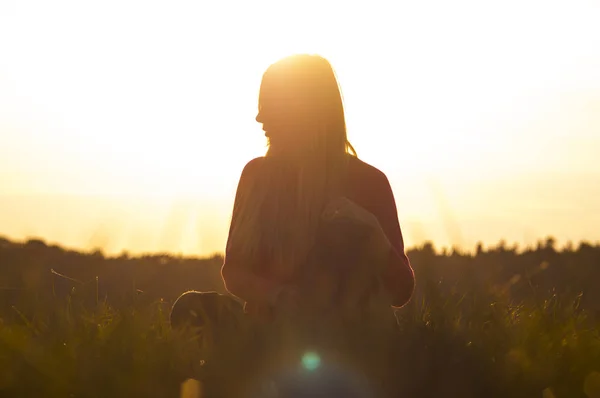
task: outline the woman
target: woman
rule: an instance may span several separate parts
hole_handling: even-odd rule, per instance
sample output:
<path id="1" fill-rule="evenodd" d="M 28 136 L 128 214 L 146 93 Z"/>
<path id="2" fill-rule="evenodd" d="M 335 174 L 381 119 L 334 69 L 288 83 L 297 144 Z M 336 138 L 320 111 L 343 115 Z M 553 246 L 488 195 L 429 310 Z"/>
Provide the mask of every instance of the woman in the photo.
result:
<path id="1" fill-rule="evenodd" d="M 278 359 L 281 352 L 295 358 L 295 346 L 304 351 L 306 345 L 318 348 L 328 364 L 341 362 L 350 369 L 358 368 L 380 388 L 389 389 L 398 375 L 388 360 L 396 355 L 383 336 L 383 324 L 365 321 L 374 301 L 388 322 L 393 323 L 390 307 L 401 307 L 409 301 L 414 289 L 414 274 L 405 253 L 393 194 L 386 175 L 359 159 L 347 139 L 343 105 L 336 77 L 330 64 L 322 56 L 296 55 L 281 60 L 268 68 L 263 77 L 259 97 L 259 110 L 256 120 L 262 124 L 268 141 L 268 150 L 265 156 L 250 160 L 243 169 L 237 190 L 222 272 L 226 289 L 245 302 L 245 315 L 239 306 L 214 293 L 189 292 L 181 296 L 172 309 L 171 322 L 175 328 L 188 324 L 199 328 L 204 340 L 217 335 L 231 341 L 206 354 L 209 361 L 223 361 L 228 374 L 235 373 L 236 383 L 214 382 L 220 388 L 246 389 L 244 376 L 250 385 L 270 377 L 288 359 Z M 308 318 L 295 318 L 292 324 L 292 341 L 274 342 L 280 331 L 270 320 L 286 319 L 285 314 L 309 313 Z M 323 389 L 312 385 L 300 377 L 300 387 Z M 358 319 L 359 323 L 347 326 L 348 318 Z M 359 330 L 355 325 L 365 325 L 370 331 Z M 250 360 L 255 357 L 262 358 L 263 364 Z M 326 321 L 342 318 L 342 323 Z"/>
<path id="2" fill-rule="evenodd" d="M 347 138 L 343 103 L 335 74 L 328 61 L 316 55 L 295 55 L 283 59 L 270 66 L 264 74 L 259 95 L 259 110 L 256 120 L 262 124 L 269 143 L 266 156 L 253 159 L 243 169 L 237 190 L 222 272 L 222 276 L 227 290 L 245 302 L 246 313 L 258 317 L 271 317 L 277 310 L 288 311 L 296 309 L 314 295 L 318 272 L 310 272 L 312 255 L 321 243 L 323 224 L 337 220 L 350 220 L 368 231 L 368 250 L 374 259 L 383 257 L 384 261 L 373 261 L 368 269 L 381 284 L 391 307 L 401 307 L 409 301 L 414 289 L 414 274 L 404 250 L 403 240 L 392 190 L 385 174 L 359 159 Z"/>

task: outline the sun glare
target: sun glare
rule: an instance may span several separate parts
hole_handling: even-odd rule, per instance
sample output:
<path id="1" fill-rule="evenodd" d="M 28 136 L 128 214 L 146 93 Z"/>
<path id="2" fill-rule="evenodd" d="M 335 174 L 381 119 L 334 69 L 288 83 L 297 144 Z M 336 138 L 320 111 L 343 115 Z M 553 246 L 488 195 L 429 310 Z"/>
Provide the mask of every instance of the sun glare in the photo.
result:
<path id="1" fill-rule="evenodd" d="M 309 371 L 313 371 L 317 369 L 320 365 L 321 361 L 319 355 L 314 352 L 308 352 L 303 355 L 302 360 L 302 364 L 304 368 L 305 369 Z"/>
<path id="2" fill-rule="evenodd" d="M 443 192 L 458 203 L 465 202 L 479 182 L 515 174 L 530 175 L 597 161 L 590 150 L 591 129 L 600 123 L 591 110 L 584 124 L 580 112 L 563 106 L 568 101 L 600 97 L 598 8 L 579 2 L 564 7 L 554 3 L 509 1 L 496 4 L 472 1 L 438 2 L 433 8 L 416 2 L 368 4 L 311 1 L 298 8 L 276 1 L 237 2 L 234 13 L 227 4 L 194 2 L 160 3 L 135 1 L 65 2 L 10 1 L 0 7 L 0 131 L 4 142 L 0 152 L 0 193 L 23 195 L 77 195 L 167 198 L 169 202 L 200 199 L 222 203 L 218 224 L 226 224 L 239 173 L 247 160 L 265 153 L 265 138 L 255 118 L 261 74 L 271 63 L 286 55 L 304 52 L 319 54 L 329 59 L 336 70 L 344 96 L 349 137 L 361 158 L 386 171 L 397 193 L 402 220 L 412 220 L 438 212 L 427 180 L 445 181 Z M 47 236 L 68 236 L 39 220 L 32 233 Z M 23 238 L 28 227 L 16 220 L 0 232 Z M 406 234 L 410 243 L 417 230 L 409 226 Z M 73 214 L 68 228 L 81 229 Z M 552 120 L 561 120 L 562 131 L 547 128 L 557 125 Z M 546 139 L 549 131 L 557 131 L 554 141 Z M 460 218 L 475 217 L 465 209 Z"/>

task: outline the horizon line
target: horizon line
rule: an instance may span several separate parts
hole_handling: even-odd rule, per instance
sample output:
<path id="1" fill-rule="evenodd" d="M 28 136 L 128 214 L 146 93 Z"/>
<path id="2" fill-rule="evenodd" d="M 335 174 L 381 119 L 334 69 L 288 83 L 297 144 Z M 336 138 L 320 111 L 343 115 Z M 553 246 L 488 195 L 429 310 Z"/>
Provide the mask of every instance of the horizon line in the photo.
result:
<path id="1" fill-rule="evenodd" d="M 481 242 L 476 243 L 470 251 L 459 245 L 445 245 L 437 247 L 435 243 L 431 240 L 425 240 L 419 244 L 414 244 L 404 248 L 405 252 L 422 250 L 427 246 L 431 246 L 435 254 L 444 255 L 456 253 L 463 255 L 476 254 L 480 244 L 483 251 L 488 252 L 497 249 L 502 246 L 508 251 L 513 251 L 516 253 L 522 253 L 532 250 L 536 250 L 550 240 L 554 241 L 554 247 L 557 252 L 562 252 L 569 249 L 578 250 L 581 246 L 586 245 L 596 247 L 600 247 L 600 240 L 595 241 L 583 239 L 576 242 L 568 240 L 563 245 L 556 245 L 556 239 L 550 235 L 545 237 L 537 239 L 535 244 L 524 245 L 517 242 L 508 243 L 508 241 L 501 239 L 496 243 L 486 245 Z M 211 254 L 197 255 L 171 251 L 147 251 L 133 252 L 126 249 L 119 251 L 105 252 L 103 248 L 98 247 L 94 248 L 84 249 L 68 247 L 56 242 L 51 242 L 42 238 L 33 236 L 22 239 L 13 239 L 4 235 L 0 235 L 0 245 L 4 241 L 16 245 L 25 245 L 32 242 L 39 242 L 48 247 L 55 247 L 65 251 L 78 253 L 88 255 L 100 252 L 104 258 L 117 258 L 125 256 L 131 258 L 154 257 L 167 257 L 191 259 L 208 260 L 220 257 L 224 257 L 224 251 L 217 251 Z"/>

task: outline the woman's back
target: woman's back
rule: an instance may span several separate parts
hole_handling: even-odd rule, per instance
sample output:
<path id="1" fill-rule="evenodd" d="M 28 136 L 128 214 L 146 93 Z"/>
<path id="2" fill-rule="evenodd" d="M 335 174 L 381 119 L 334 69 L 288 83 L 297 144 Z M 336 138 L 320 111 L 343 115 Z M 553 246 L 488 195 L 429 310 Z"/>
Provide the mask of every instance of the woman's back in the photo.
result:
<path id="1" fill-rule="evenodd" d="M 390 262 L 382 279 L 394 298 L 392 305 L 399 306 L 404 305 L 412 293 L 413 279 L 412 269 L 404 252 L 404 243 L 398 219 L 396 206 L 390 184 L 385 174 L 373 166 L 349 154 L 349 158 L 339 194 L 371 213 L 376 217 L 392 247 Z M 247 310 L 252 313 L 257 303 L 264 301 L 261 296 L 266 296 L 273 286 L 295 284 L 298 273 L 286 273 L 277 268 L 267 250 L 262 250 L 256 259 L 241 258 L 236 254 L 235 249 L 228 245 L 226 253 L 226 262 L 223 268 L 223 277 L 229 291 L 247 302 Z M 251 195 L 256 181 L 272 171 L 269 167 L 278 167 L 265 161 L 264 156 L 251 160 L 245 167 L 239 184 L 236 200 Z M 251 261 L 255 264 L 250 272 L 236 272 L 236 269 L 247 268 L 240 265 Z M 232 224 L 237 220 L 238 215 L 234 209 Z M 317 247 L 320 242 L 314 242 Z"/>
<path id="2" fill-rule="evenodd" d="M 339 197 L 348 199 L 341 205 L 355 221 L 371 228 L 378 244 L 377 250 L 389 258 L 381 276 L 392 296 L 392 305 L 403 306 L 412 292 L 413 274 L 405 254 L 394 198 L 388 179 L 381 171 L 357 158 L 354 149 L 347 138 L 343 101 L 335 73 L 328 61 L 321 57 L 312 55 L 297 55 L 282 59 L 269 67 L 263 76 L 259 94 L 259 110 L 256 120 L 262 124 L 268 141 L 267 155 L 249 161 L 242 173 L 237 191 L 222 273 L 227 289 L 247 302 L 249 307 L 279 305 L 282 297 L 295 296 L 296 278 L 305 267 L 314 250 L 322 245 L 319 234 L 323 220 L 323 210 Z"/>

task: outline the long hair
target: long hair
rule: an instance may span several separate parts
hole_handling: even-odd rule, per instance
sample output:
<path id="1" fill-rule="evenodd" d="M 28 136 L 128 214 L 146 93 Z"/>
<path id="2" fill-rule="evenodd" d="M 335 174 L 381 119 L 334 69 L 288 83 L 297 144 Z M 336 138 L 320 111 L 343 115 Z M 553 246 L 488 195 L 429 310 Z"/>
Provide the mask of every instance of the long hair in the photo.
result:
<path id="1" fill-rule="evenodd" d="M 329 199 L 340 194 L 343 187 L 347 161 L 357 154 L 348 140 L 341 92 L 333 69 L 328 61 L 320 56 L 303 54 L 287 57 L 270 66 L 264 73 L 260 89 L 257 121 L 262 123 L 268 140 L 268 150 L 260 165 L 261 169 L 256 175 L 252 186 L 242 193 L 235 211 L 237 215 L 230 237 L 230 242 L 249 263 L 258 258 L 268 258 L 270 272 L 286 278 L 292 277 L 298 268 L 307 262 L 315 242 L 322 212 Z M 262 268 L 266 264 L 255 264 Z"/>

